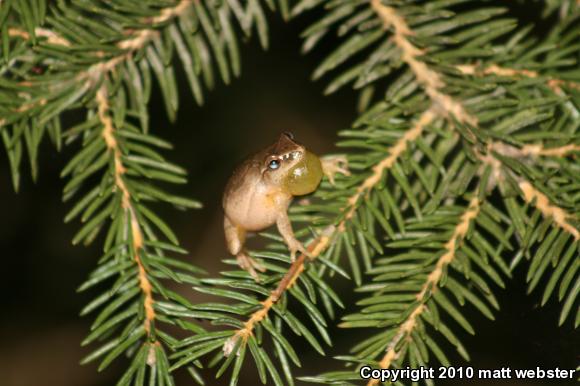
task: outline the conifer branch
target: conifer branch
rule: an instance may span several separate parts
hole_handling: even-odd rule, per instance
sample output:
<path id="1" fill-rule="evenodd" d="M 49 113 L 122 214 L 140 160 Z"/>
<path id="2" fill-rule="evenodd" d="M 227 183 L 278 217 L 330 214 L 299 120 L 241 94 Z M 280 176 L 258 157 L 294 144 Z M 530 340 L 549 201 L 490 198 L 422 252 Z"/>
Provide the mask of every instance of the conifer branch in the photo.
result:
<path id="1" fill-rule="evenodd" d="M 141 228 L 137 219 L 134 207 L 132 203 L 133 199 L 123 179 L 126 170 L 122 162 L 122 156 L 114 132 L 115 130 L 112 118 L 109 113 L 109 108 L 108 91 L 104 82 L 96 94 L 96 98 L 98 109 L 98 115 L 103 127 L 102 136 L 106 143 L 107 149 L 113 158 L 115 186 L 122 195 L 122 207 L 131 229 L 131 241 L 134 260 L 138 267 L 138 274 L 139 284 L 144 296 L 143 304 L 145 312 L 144 327 L 147 334 L 150 335 L 151 329 L 151 325 L 155 319 L 154 302 L 151 283 L 148 278 L 148 275 L 142 262 L 143 237 Z M 156 342 L 156 338 L 152 338 L 152 343 Z"/>
<path id="2" fill-rule="evenodd" d="M 556 224 L 565 231 L 571 234 L 576 240 L 580 240 L 580 231 L 567 220 L 572 219 L 576 220 L 576 216 L 557 206 L 551 203 L 547 196 L 542 193 L 538 190 L 527 180 L 520 176 L 516 176 L 520 190 L 522 191 L 525 202 L 534 206 L 541 212 L 544 217 L 553 219 Z M 530 154 L 537 155 L 558 156 L 562 157 L 567 155 L 571 152 L 580 150 L 577 145 L 566 145 L 558 148 L 546 149 L 538 145 L 527 145 L 520 149 L 508 145 L 502 142 L 491 142 L 487 148 L 491 151 L 485 156 L 480 156 L 480 159 L 486 164 L 490 165 L 494 171 L 494 176 L 496 180 L 502 179 L 502 164 L 501 160 L 493 156 L 492 152 L 494 151 L 504 156 L 511 157 L 519 157 L 526 156 Z"/>
<path id="3" fill-rule="evenodd" d="M 438 259 L 433 271 L 427 277 L 427 279 L 416 296 L 418 303 L 416 307 L 400 325 L 398 331 L 390 341 L 387 346 L 386 352 L 379 363 L 380 368 L 385 369 L 389 368 L 393 360 L 396 360 L 400 349 L 399 344 L 404 339 L 408 339 L 417 326 L 417 319 L 426 309 L 425 303 L 437 289 L 437 287 L 445 269 L 455 259 L 457 250 L 466 236 L 470 227 L 471 223 L 479 213 L 481 203 L 478 197 L 472 198 L 466 211 L 463 213 L 450 238 L 445 245 L 445 253 Z M 379 383 L 377 379 L 373 379 L 368 382 L 367 386 L 373 386 Z"/>
<path id="4" fill-rule="evenodd" d="M 76 76 L 68 81 L 58 82 L 51 87 L 51 92 L 56 93 L 70 85 L 70 83 L 82 83 L 81 87 L 87 91 L 94 86 L 105 76 L 134 55 L 139 50 L 146 46 L 153 39 L 160 34 L 157 30 L 149 27 L 140 29 L 126 29 L 120 33 L 129 37 L 118 42 L 116 47 L 126 52 L 103 61 L 100 61 L 92 65 L 88 69 L 79 72 Z M 186 12 L 192 4 L 193 0 L 180 0 L 176 6 L 165 8 L 156 17 L 151 17 L 144 21 L 152 26 L 164 23 Z M 16 110 L 20 113 L 25 113 L 34 107 L 46 105 L 48 101 L 46 97 L 32 103 L 27 103 L 23 105 Z M 67 41 L 48 30 L 41 30 L 44 35 L 52 36 L 52 40 L 56 40 L 61 44 L 65 43 L 71 44 Z M 96 51 L 92 54 L 96 57 L 102 57 L 106 56 L 106 52 L 102 51 Z M 21 84 L 29 86 L 34 86 L 33 82 L 21 82 Z"/>
<path id="5" fill-rule="evenodd" d="M 393 8 L 382 4 L 381 0 L 371 0 L 371 7 L 375 11 L 382 21 L 385 29 L 393 27 L 393 40 L 401 51 L 401 57 L 403 61 L 407 63 L 414 74 L 417 80 L 425 89 L 426 94 L 432 99 L 436 106 L 442 109 L 446 114 L 450 114 L 461 123 L 467 123 L 473 125 L 477 125 L 477 119 L 466 111 L 461 103 L 457 102 L 454 98 L 440 91 L 445 85 L 440 74 L 418 59 L 426 52 L 419 49 L 410 42 L 407 36 L 411 36 L 415 33 L 408 26 L 404 18 Z"/>
<path id="6" fill-rule="evenodd" d="M 396 257 L 394 261 L 404 261 L 416 271 L 400 283 L 407 293 L 401 297 L 412 296 L 408 309 L 399 319 L 379 320 L 386 317 L 380 311 L 388 310 L 389 304 L 371 303 L 372 299 L 364 299 L 372 306 L 352 318 L 354 327 L 395 324 L 394 329 L 387 331 L 388 341 L 380 350 L 388 349 L 379 364 L 388 368 L 400 355 L 403 350 L 402 345 L 413 347 L 404 343 L 412 340 L 421 341 L 416 336 L 423 328 L 423 322 L 432 322 L 438 304 L 465 328 L 471 332 L 471 326 L 446 299 L 441 289 L 445 288 L 452 292 L 459 288 L 457 299 L 462 306 L 465 297 L 487 316 L 494 318 L 488 308 L 472 292 L 472 286 L 464 286 L 454 278 L 447 278 L 447 267 L 452 265 L 456 273 L 463 273 L 466 281 L 473 280 L 492 306 L 498 307 L 484 280 L 475 272 L 472 279 L 468 274 L 470 262 L 465 260 L 473 261 L 498 284 L 502 286 L 502 281 L 488 263 L 489 255 L 509 277 L 509 271 L 499 257 L 502 248 L 511 248 L 509 240 L 511 234 L 509 229 L 504 235 L 497 223 L 509 221 L 500 215 L 489 218 L 489 213 L 497 213 L 490 203 L 482 201 L 485 189 L 481 183 L 480 191 L 466 196 L 472 198 L 467 209 L 453 207 L 459 217 L 459 224 L 455 224 L 450 238 L 443 246 L 443 255 L 426 262 L 424 255 L 440 241 L 439 235 L 429 229 L 429 223 L 443 227 L 454 222 L 453 218 L 446 223 L 441 218 L 447 214 L 444 209 L 439 212 L 441 202 L 452 203 L 462 197 L 473 176 L 483 176 L 480 163 L 491 165 L 496 181 L 502 183 L 503 169 L 508 167 L 509 163 L 493 156 L 492 137 L 497 145 L 516 149 L 512 156 L 518 158 L 534 156 L 553 156 L 566 157 L 576 151 L 575 145 L 551 146 L 526 144 L 516 140 L 502 142 L 511 132 L 505 129 L 505 134 L 499 130 L 503 127 L 498 123 L 497 135 L 486 123 L 492 121 L 489 117 L 479 122 L 480 113 L 479 106 L 475 106 L 472 113 L 468 112 L 465 106 L 485 97 L 480 95 L 477 81 L 468 77 L 457 79 L 436 70 L 436 65 L 423 60 L 423 55 L 427 58 L 432 52 L 445 54 L 440 47 L 421 49 L 430 45 L 413 43 L 422 39 L 408 26 L 418 24 L 412 20 L 408 22 L 399 11 L 376 0 L 370 0 L 371 9 L 379 18 L 384 29 L 392 29 L 395 49 L 387 44 L 382 45 L 384 53 L 377 49 L 366 63 L 356 66 L 340 77 L 332 87 L 336 88 L 353 78 L 351 74 L 360 74 L 357 84 L 371 85 L 373 77 L 384 75 L 393 51 L 400 52 L 400 58 L 409 68 L 402 77 L 409 84 L 404 92 L 396 93 L 396 108 L 383 101 L 358 120 L 368 125 L 367 129 L 351 134 L 356 138 L 364 138 L 368 147 L 373 149 L 372 156 L 359 163 L 360 170 L 371 170 L 370 175 L 347 186 L 348 193 L 327 195 L 337 200 L 328 205 L 336 216 L 326 216 L 324 220 L 332 223 L 335 227 L 328 227 L 307 246 L 310 251 L 320 250 L 312 255 L 318 257 L 328 245 L 330 251 L 345 243 L 351 262 L 357 258 L 352 248 L 355 244 L 359 246 L 368 270 L 385 273 L 380 277 L 387 287 L 398 267 L 379 266 L 373 269 L 374 262 L 370 262 L 368 248 L 369 244 L 381 255 L 381 244 L 375 237 L 375 224 L 380 223 L 388 234 L 395 248 L 409 248 L 408 253 Z M 221 348 L 223 356 L 227 357 L 218 372 L 218 377 L 233 363 L 232 383 L 237 383 L 247 344 L 251 351 L 263 382 L 265 378 L 264 367 L 269 369 L 272 364 L 262 342 L 263 331 L 269 332 L 277 349 L 276 353 L 283 367 L 287 378 L 292 383 L 284 353 L 288 354 L 296 364 L 300 363 L 285 338 L 282 326 L 284 321 L 296 334 L 309 336 L 303 327 L 298 327 L 290 311 L 285 308 L 287 296 L 293 295 L 307 306 L 308 313 L 324 338 L 325 322 L 297 284 L 313 271 L 305 265 L 307 260 L 305 256 L 301 256 L 287 268 L 278 266 L 271 270 L 279 275 L 273 281 L 271 276 L 267 278 L 272 289 L 265 301 L 258 301 L 264 294 L 265 286 L 258 287 L 239 272 L 228 272 L 224 278 L 206 280 L 209 285 L 229 287 L 224 290 L 216 288 L 200 288 L 203 292 L 236 299 L 241 289 L 257 293 L 243 298 L 242 302 L 233 306 L 214 303 L 194 306 L 193 310 L 211 310 L 205 316 L 216 323 L 235 327 L 232 330 L 215 333 L 204 333 L 187 339 L 180 347 L 187 347 L 175 356 L 179 358 L 174 368 L 193 361 L 213 350 Z M 458 154 L 450 168 L 442 178 L 426 176 L 430 171 L 437 170 L 431 163 L 443 169 L 448 167 L 444 156 L 423 153 L 430 153 L 421 140 L 425 127 L 441 116 L 448 118 L 449 126 L 463 135 L 465 127 L 455 127 L 454 120 L 467 126 L 469 137 L 462 144 L 467 145 L 453 152 L 446 148 L 454 156 Z M 362 34 L 363 38 L 350 40 L 339 48 L 315 73 L 316 77 L 341 63 L 347 58 L 382 36 L 378 30 Z M 422 229 L 431 239 L 422 244 L 421 233 L 405 232 L 401 221 L 397 224 L 402 231 L 395 236 L 386 218 L 390 215 L 381 213 L 379 206 L 388 207 L 389 204 L 407 209 L 411 206 L 417 216 L 407 224 L 412 229 Z M 495 251 L 484 250 L 481 256 L 473 252 L 474 248 L 479 251 L 486 236 L 477 235 L 464 243 L 472 222 L 476 222 L 503 245 Z M 280 244 L 275 244 L 273 248 L 256 254 L 262 258 L 282 261 Z M 432 106 L 420 116 L 411 128 L 401 130 L 400 123 L 422 111 L 426 102 Z M 356 360 L 373 358 L 380 341 L 370 344 Z M 428 359 L 417 347 L 420 353 L 408 353 L 412 365 Z M 387 185 L 387 171 L 392 169 L 392 174 L 399 184 L 393 190 Z M 313 29 L 314 41 L 326 32 L 323 21 Z M 314 289 L 319 289 L 306 281 L 308 297 L 314 304 L 316 297 Z M 510 77 L 530 77 L 539 75 L 523 71 L 518 73 L 503 74 Z M 454 145 L 457 136 L 438 133 L 441 128 L 434 127 L 433 131 L 449 140 Z M 424 89 L 427 98 L 412 93 L 417 86 L 414 82 Z M 558 92 L 561 82 L 551 81 L 547 86 Z M 416 171 L 422 181 L 408 181 L 407 177 Z M 401 132 L 384 134 L 390 127 L 397 127 Z M 412 151 L 412 142 L 418 142 L 424 147 Z M 387 186 L 384 192 L 372 192 L 376 186 Z M 470 160 L 463 171 L 457 163 L 465 162 L 466 157 Z M 500 69 L 496 68 L 488 70 L 490 74 L 499 75 Z M 452 193 L 448 193 L 447 186 L 460 186 Z M 461 344 L 443 334 L 462 351 Z M 456 184 L 450 180 L 455 173 L 460 181 Z M 438 358 L 441 350 L 429 346 Z M 353 2 L 351 12 L 357 7 L 366 5 Z M 523 173 L 518 170 L 515 174 L 518 181 Z M 431 187 L 429 193 L 422 192 L 423 187 Z M 385 211 L 394 211 L 401 217 L 397 207 Z M 421 288 L 408 289 L 418 282 Z M 466 20 L 458 17 L 457 26 Z M 381 138 L 383 142 L 374 143 L 374 138 Z M 280 384 L 279 379 L 272 375 L 275 383 Z M 404 87 L 405 82 L 401 81 L 398 90 Z M 437 135 L 430 132 L 429 141 Z M 480 154 L 481 149 L 487 149 L 487 154 Z M 217 354 L 213 363 L 217 363 L 220 353 Z M 416 252 L 416 248 L 423 248 L 423 252 Z M 203 348 L 199 346 L 198 342 L 205 342 Z M 535 195 L 532 200 L 538 201 L 539 196 Z M 314 197 L 324 197 L 325 192 Z M 341 254 L 336 252 L 336 262 Z M 543 101 L 547 105 L 555 102 Z M 364 140 L 351 142 L 360 144 Z M 311 344 L 318 349 L 317 342 Z M 518 144 L 519 148 L 508 144 Z M 366 200 L 359 206 L 364 196 Z M 319 260 L 325 261 L 321 255 Z M 466 98 L 464 103 L 459 101 Z"/>
<path id="7" fill-rule="evenodd" d="M 575 240 L 580 240 L 580 230 L 573 226 L 568 220 L 571 219 L 576 219 L 576 216 L 555 205 L 552 204 L 546 196 L 538 190 L 529 182 L 522 179 L 518 184 L 524 196 L 526 203 L 534 205 L 546 218 L 552 218 L 556 225 L 572 235 Z"/>
<path id="8" fill-rule="evenodd" d="M 469 64 L 460 64 L 455 67 L 462 73 L 466 75 L 484 76 L 487 75 L 496 75 L 504 77 L 520 77 L 537 78 L 544 75 L 534 70 L 510 68 L 498 66 L 497 64 L 490 64 L 485 66 Z M 563 86 L 571 88 L 571 89 L 580 90 L 580 83 L 556 78 L 552 76 L 547 76 L 548 79 L 547 84 L 554 92 L 561 93 L 562 91 L 561 87 Z"/>

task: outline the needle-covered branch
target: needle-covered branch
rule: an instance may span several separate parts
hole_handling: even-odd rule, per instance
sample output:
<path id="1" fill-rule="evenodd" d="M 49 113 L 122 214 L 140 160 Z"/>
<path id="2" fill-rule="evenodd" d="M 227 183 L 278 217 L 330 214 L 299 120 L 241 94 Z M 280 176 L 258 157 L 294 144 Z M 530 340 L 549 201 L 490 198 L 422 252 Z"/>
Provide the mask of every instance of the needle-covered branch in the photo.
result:
<path id="1" fill-rule="evenodd" d="M 225 84 L 240 73 L 238 39 L 234 27 L 236 20 L 247 36 L 255 26 L 259 30 L 262 43 L 267 44 L 265 19 L 257 6 L 244 11 L 236 7 L 237 1 L 214 6 L 191 0 L 179 0 L 162 2 L 147 0 L 138 4 L 125 0 L 118 4 L 102 1 L 59 2 L 52 10 L 45 9 L 32 12 L 14 7 L 11 1 L 2 7 L 0 18 L 6 18 L 4 39 L 0 49 L 4 62 L 0 67 L 3 81 L 0 85 L 0 126 L 11 165 L 14 187 L 18 189 L 23 149 L 27 150 L 34 178 L 36 178 L 38 148 L 46 132 L 59 148 L 62 140 L 60 114 L 75 110 L 92 100 L 103 78 L 109 76 L 124 84 L 130 113 L 139 117 L 141 126 L 147 132 L 149 120 L 147 106 L 151 90 L 152 77 L 156 78 L 161 88 L 168 116 L 173 121 L 178 107 L 177 80 L 172 66 L 173 52 L 182 64 L 192 93 L 199 104 L 203 104 L 203 85 L 211 89 L 215 82 L 213 63 L 217 64 L 218 71 Z M 115 74 L 130 71 L 127 79 L 117 78 Z M 44 16 L 38 20 L 27 20 L 30 14 Z M 22 12 L 21 18 L 15 16 Z M 20 5 L 25 8 L 31 5 Z"/>
<path id="2" fill-rule="evenodd" d="M 468 299 L 487 316 L 493 316 L 471 289 L 483 289 L 482 295 L 497 309 L 497 303 L 489 291 L 488 279 L 503 286 L 499 275 L 487 263 L 493 261 L 508 277 L 511 271 L 501 257 L 506 250 L 514 251 L 511 269 L 525 256 L 532 260 L 528 277 L 531 291 L 550 266 L 546 251 L 555 247 L 558 266 L 544 294 L 543 303 L 560 283 L 559 299 L 564 301 L 561 323 L 571 312 L 580 292 L 573 282 L 576 275 L 578 219 L 578 168 L 574 161 L 578 155 L 578 73 L 574 70 L 577 30 L 571 27 L 580 17 L 576 11 L 562 14 L 563 21 L 538 42 L 530 36 L 530 27 L 519 28 L 513 19 L 505 18 L 506 8 L 471 7 L 467 12 L 446 1 L 414 2 L 412 6 L 378 0 L 364 2 L 346 1 L 326 6 L 326 15 L 305 31 L 304 50 L 309 51 L 335 31 L 340 43 L 315 71 L 314 78 L 339 70 L 327 89 L 329 93 L 348 85 L 361 92 L 361 106 L 365 110 L 352 129 L 344 134 L 350 138 L 345 145 L 357 148 L 375 165 L 374 151 L 382 146 L 388 152 L 401 121 L 413 119 L 431 104 L 434 124 L 428 125 L 416 141 L 416 147 L 393 168 L 394 184 L 380 181 L 378 206 L 356 215 L 364 221 L 360 229 L 370 230 L 379 225 L 392 248 L 409 247 L 409 253 L 393 259 L 389 268 L 378 255 L 367 266 L 367 272 L 378 272 L 359 289 L 370 294 L 361 301 L 362 313 L 344 318 L 343 327 L 389 327 L 380 334 L 373 335 L 352 349 L 357 355 L 340 357 L 352 365 L 369 364 L 383 351 L 383 359 L 390 364 L 397 357 L 399 365 L 425 365 L 429 350 L 442 362 L 446 361 L 444 354 L 422 325 L 420 334 L 402 339 L 408 326 L 415 326 L 416 318 L 438 318 L 438 314 L 419 301 L 411 308 L 399 308 L 410 288 L 426 296 L 432 296 L 440 307 L 453 307 L 442 295 L 420 286 L 414 275 L 423 275 L 427 282 L 441 275 L 440 287 L 453 286 L 454 296 L 460 284 L 467 294 L 458 303 Z M 481 228 L 458 253 L 462 257 L 450 264 L 460 272 L 471 269 L 461 266 L 466 257 L 473 259 L 484 274 L 471 274 L 454 278 L 453 284 L 447 284 L 447 270 L 433 270 L 430 277 L 424 270 L 431 261 L 428 254 L 420 255 L 415 249 L 438 240 L 428 238 L 433 229 L 445 229 L 445 222 L 439 213 L 447 207 L 471 200 L 479 202 L 476 221 Z M 347 371 L 304 378 L 319 383 L 340 384 L 358 379 L 356 373 Z M 466 357 L 465 350 L 452 334 L 452 329 L 444 327 L 443 335 Z M 295 7 L 295 13 L 305 12 L 317 4 L 304 1 Z M 491 206 L 486 197 L 501 196 L 505 206 Z M 350 237 L 350 243 L 371 246 L 372 241 Z M 476 180 L 479 187 L 476 193 L 465 196 Z M 461 314 L 455 308 L 448 308 L 448 313 L 454 318 Z M 397 286 L 401 276 L 410 278 L 408 284 Z M 534 49 L 529 50 L 523 40 L 534 40 Z M 460 318 L 459 323 L 469 330 L 468 322 Z M 538 227 L 543 215 L 548 226 Z M 560 50 L 548 50 L 556 41 Z M 564 275 L 566 267 L 571 267 L 572 274 Z M 406 345 L 408 341 L 418 342 L 412 347 Z M 498 248 L 489 241 L 497 238 Z M 361 254 L 365 264 L 369 255 Z M 389 350 L 387 342 L 396 342 Z M 409 225 L 405 219 L 412 215 Z"/>
<path id="3" fill-rule="evenodd" d="M 158 149 L 170 149 L 172 145 L 149 133 L 148 102 L 154 76 L 159 84 L 169 117 L 173 119 L 178 108 L 178 94 L 173 55 L 181 61 L 190 87 L 198 104 L 203 103 L 203 83 L 208 89 L 214 85 L 214 64 L 226 84 L 240 72 L 238 45 L 239 35 L 248 36 L 257 27 L 263 45 L 267 44 L 265 19 L 258 2 L 248 9 L 241 9 L 237 1 L 218 4 L 190 0 L 121 2 L 97 1 L 58 2 L 49 10 L 43 1 L 34 6 L 26 2 L 0 4 L 1 45 L 0 130 L 9 158 L 15 189 L 19 185 L 23 148 L 28 152 L 34 178 L 37 174 L 38 148 L 46 131 L 57 145 L 81 143 L 82 147 L 63 170 L 62 175 L 68 179 L 63 195 L 65 201 L 77 200 L 64 220 L 80 219 L 82 226 L 72 242 L 86 244 L 102 239 L 104 252 L 98 266 L 79 290 L 99 288 L 100 294 L 82 310 L 82 315 L 99 311 L 83 346 L 100 342 L 100 347 L 84 358 L 83 363 L 100 360 L 99 369 L 104 369 L 116 358 L 126 355 L 131 361 L 120 384 L 174 384 L 167 355 L 178 341 L 165 330 L 167 323 L 195 333 L 205 331 L 187 319 L 191 305 L 185 298 L 164 285 L 167 280 L 180 284 L 200 285 L 197 275 L 203 271 L 169 255 L 186 252 L 180 248 L 173 230 L 151 209 L 156 202 L 166 202 L 179 209 L 200 207 L 198 202 L 165 191 L 157 183 L 185 183 L 185 170 L 164 160 Z M 61 128 L 61 114 L 87 109 L 86 119 L 70 128 Z M 187 369 L 199 381 L 195 365 Z M 243 28 L 240 32 L 233 26 L 236 22 Z"/>
<path id="4" fill-rule="evenodd" d="M 456 257 L 456 252 L 461 242 L 467 235 L 471 222 L 478 214 L 480 210 L 479 206 L 480 204 L 479 199 L 476 197 L 471 199 L 467 210 L 463 213 L 450 238 L 445 245 L 445 253 L 438 259 L 434 268 L 428 276 L 416 297 L 418 303 L 406 319 L 402 322 L 393 338 L 388 342 L 386 352 L 379 362 L 380 368 L 385 369 L 390 367 L 392 362 L 398 358 L 399 352 L 405 349 L 401 344 L 406 345 L 419 324 L 418 319 L 428 306 L 424 305 L 437 290 L 444 273 Z M 368 384 L 369 386 L 377 384 L 378 380 L 371 380 Z"/>
<path id="5" fill-rule="evenodd" d="M 180 283 L 198 284 L 196 276 L 201 270 L 168 256 L 168 252 L 184 252 L 177 245 L 177 240 L 166 224 L 150 210 L 148 202 L 162 201 L 179 207 L 197 208 L 199 204 L 188 199 L 171 195 L 144 181 L 153 175 L 183 177 L 183 171 L 167 162 L 147 145 L 156 144 L 166 148 L 163 141 L 142 133 L 128 122 L 116 120 L 109 81 L 104 79 L 95 96 L 95 124 L 70 129 L 65 135 L 75 137 L 83 136 L 83 147 L 64 169 L 63 176 L 70 178 L 63 192 L 68 201 L 79 194 L 83 194 L 66 217 L 67 222 L 78 216 L 84 224 L 72 242 L 91 243 L 101 232 L 105 232 L 104 254 L 97 268 L 79 290 L 84 290 L 108 283 L 109 287 L 82 311 L 82 315 L 101 309 L 83 345 L 100 341 L 102 345 L 86 357 L 83 363 L 101 359 L 99 370 L 106 367 L 116 358 L 127 351 L 133 362 L 118 384 L 139 383 L 148 377 L 154 382 L 174 383 L 167 369 L 169 365 L 166 350 L 174 345 L 176 340 L 163 330 L 162 324 L 174 324 L 189 330 L 198 328 L 191 324 L 186 324 L 175 318 L 168 310 L 189 305 L 183 297 L 164 287 L 163 281 L 170 280 Z M 158 231 L 168 239 L 169 244 L 157 236 Z"/>
<path id="6" fill-rule="evenodd" d="M 133 203 L 134 199 L 126 185 L 123 176 L 127 170 L 122 161 L 122 155 L 114 131 L 115 131 L 113 121 L 110 115 L 110 110 L 107 87 L 104 83 L 97 92 L 96 97 L 99 120 L 103 127 L 102 136 L 106 144 L 107 150 L 111 155 L 113 167 L 114 189 L 119 191 L 122 197 L 121 201 L 121 205 L 123 212 L 124 222 L 130 224 L 131 244 L 131 249 L 133 252 L 133 258 L 138 268 L 138 273 L 139 285 L 143 293 L 144 321 L 144 329 L 149 336 L 151 332 L 151 325 L 155 320 L 154 301 L 152 293 L 152 286 L 142 260 L 143 246 L 143 232 L 139 223 Z M 152 338 L 152 342 L 156 342 L 156 338 Z"/>

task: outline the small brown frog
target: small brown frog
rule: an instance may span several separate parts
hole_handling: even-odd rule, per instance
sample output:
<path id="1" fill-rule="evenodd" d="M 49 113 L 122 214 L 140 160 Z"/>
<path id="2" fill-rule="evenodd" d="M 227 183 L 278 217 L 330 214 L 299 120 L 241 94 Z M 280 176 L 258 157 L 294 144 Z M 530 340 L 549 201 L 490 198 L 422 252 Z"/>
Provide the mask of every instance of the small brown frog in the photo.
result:
<path id="1" fill-rule="evenodd" d="M 297 252 L 310 255 L 302 243 L 295 238 L 287 211 L 293 197 L 308 194 L 316 190 L 324 173 L 334 185 L 334 175 L 338 172 L 349 176 L 346 157 L 342 156 L 325 157 L 321 160 L 302 145 L 294 141 L 293 134 L 283 133 L 274 144 L 251 156 L 235 169 L 226 186 L 222 202 L 225 214 L 224 227 L 228 251 L 236 257 L 241 268 L 245 269 L 258 281 L 258 275 L 256 270 L 263 271 L 263 267 L 249 256 L 244 249 L 246 233 L 259 231 L 276 224 L 290 251 L 291 260 L 294 261 Z"/>

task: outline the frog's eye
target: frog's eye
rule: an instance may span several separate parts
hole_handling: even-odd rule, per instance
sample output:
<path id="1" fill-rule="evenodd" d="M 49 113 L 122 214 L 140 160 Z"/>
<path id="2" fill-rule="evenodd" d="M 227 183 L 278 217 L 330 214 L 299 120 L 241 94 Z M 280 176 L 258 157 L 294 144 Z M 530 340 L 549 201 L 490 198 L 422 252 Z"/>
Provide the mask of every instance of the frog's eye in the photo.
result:
<path id="1" fill-rule="evenodd" d="M 275 159 L 273 160 L 271 160 L 268 165 L 269 169 L 275 170 L 279 168 L 280 166 L 280 161 Z"/>

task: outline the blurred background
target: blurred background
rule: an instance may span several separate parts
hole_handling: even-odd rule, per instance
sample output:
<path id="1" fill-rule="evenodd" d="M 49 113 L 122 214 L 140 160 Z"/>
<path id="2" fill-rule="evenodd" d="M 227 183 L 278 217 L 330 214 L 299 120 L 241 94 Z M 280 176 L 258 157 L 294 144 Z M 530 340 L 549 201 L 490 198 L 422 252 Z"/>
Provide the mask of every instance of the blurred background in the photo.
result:
<path id="1" fill-rule="evenodd" d="M 183 75 L 179 73 L 181 88 L 179 116 L 174 124 L 168 123 L 158 89 L 154 92 L 150 106 L 151 131 L 175 144 L 175 151 L 165 153 L 168 159 L 190 170 L 190 182 L 177 191 L 203 201 L 204 209 L 197 211 L 182 212 L 167 208 L 159 208 L 160 217 L 167 219 L 190 254 L 187 258 L 214 275 L 226 267 L 219 261 L 227 256 L 222 228 L 221 195 L 226 181 L 233 168 L 244 156 L 269 144 L 283 131 L 292 130 L 299 141 L 318 153 L 332 152 L 337 130 L 347 128 L 356 116 L 356 95 L 346 90 L 327 98 L 323 96 L 324 81 L 314 83 L 308 78 L 327 50 L 319 50 L 313 55 L 301 56 L 299 33 L 312 21 L 305 18 L 286 24 L 276 15 L 270 19 L 271 36 L 270 49 L 265 53 L 254 38 L 242 46 L 242 76 L 227 87 L 221 84 L 206 94 L 206 104 L 201 108 L 195 105 Z M 25 172 L 20 194 L 12 190 L 7 160 L 3 152 L 0 161 L 0 301 L 0 386 L 58 385 L 63 386 L 90 386 L 114 384 L 123 368 L 122 360 L 98 375 L 95 365 L 81 366 L 77 362 L 90 351 L 79 346 L 90 325 L 90 318 L 79 318 L 79 311 L 96 293 L 77 294 L 75 290 L 93 268 L 100 253 L 99 241 L 90 247 L 72 246 L 70 241 L 78 228 L 78 223 L 64 224 L 62 219 L 70 206 L 61 202 L 61 190 L 64 184 L 59 175 L 61 168 L 79 148 L 71 146 L 58 153 L 48 143 L 42 148 L 40 180 L 34 185 Z M 463 310 L 477 332 L 476 336 L 458 333 L 471 355 L 473 368 L 575 368 L 579 358 L 580 339 L 569 324 L 557 328 L 559 305 L 553 302 L 540 309 L 538 293 L 526 296 L 525 269 L 521 266 L 505 290 L 495 288 L 502 309 L 493 323 L 471 309 Z M 323 359 L 298 338 L 295 343 L 304 367 L 295 371 L 295 375 L 312 375 L 338 368 L 339 362 Z M 329 356 L 343 354 L 361 334 L 357 331 L 353 334 L 334 334 L 334 347 L 328 349 Z M 470 385 L 528 385 L 573 384 L 573 381 L 472 381 Z M 255 371 L 248 366 L 241 384 L 259 384 Z M 347 294 L 352 283 L 336 282 L 337 292 Z M 193 383 L 189 377 L 177 374 L 179 386 Z M 206 377 L 208 385 L 225 384 L 224 380 L 215 381 L 210 371 Z M 182 287 L 180 292 L 196 302 L 194 293 Z M 450 355 L 454 365 L 469 365 L 456 356 Z"/>

